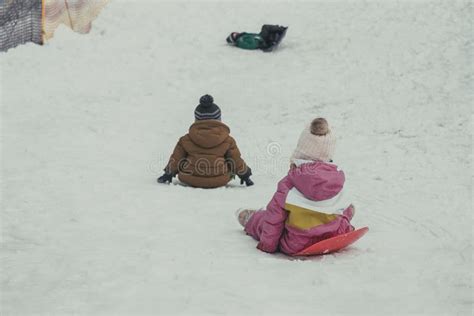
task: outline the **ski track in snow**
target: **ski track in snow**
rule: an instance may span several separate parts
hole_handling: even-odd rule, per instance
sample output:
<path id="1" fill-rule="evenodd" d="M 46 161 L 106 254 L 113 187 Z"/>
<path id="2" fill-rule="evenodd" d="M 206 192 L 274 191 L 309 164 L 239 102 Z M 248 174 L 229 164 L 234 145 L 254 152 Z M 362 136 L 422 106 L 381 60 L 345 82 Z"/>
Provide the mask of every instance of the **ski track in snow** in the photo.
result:
<path id="1" fill-rule="evenodd" d="M 257 2 L 152 2 L 113 0 L 96 20 L 90 35 L 82 36 L 60 28 L 46 46 L 24 45 L 0 55 L 1 79 L 2 212 L 1 217 L 1 315 L 160 315 L 469 315 L 473 314 L 472 263 L 472 66 L 472 6 L 468 1 L 372 2 L 360 1 L 269 3 Z M 355 227 L 369 226 L 370 230 L 358 243 L 338 253 L 312 258 L 289 258 L 281 254 L 268 255 L 255 249 L 256 242 L 242 232 L 233 214 L 240 207 L 265 207 L 288 167 L 288 160 L 303 126 L 316 116 L 327 116 L 338 137 L 336 162 L 344 169 L 356 208 Z M 193 112 L 201 94 L 212 94 L 254 174 L 255 187 L 244 188 L 235 180 L 229 187 L 212 190 L 195 189 L 176 185 L 159 185 L 155 182 L 175 144 L 193 121 Z M 232 31 L 258 31 L 263 22 L 289 25 L 288 33 L 277 51 L 269 54 L 227 47 L 224 38 Z"/>

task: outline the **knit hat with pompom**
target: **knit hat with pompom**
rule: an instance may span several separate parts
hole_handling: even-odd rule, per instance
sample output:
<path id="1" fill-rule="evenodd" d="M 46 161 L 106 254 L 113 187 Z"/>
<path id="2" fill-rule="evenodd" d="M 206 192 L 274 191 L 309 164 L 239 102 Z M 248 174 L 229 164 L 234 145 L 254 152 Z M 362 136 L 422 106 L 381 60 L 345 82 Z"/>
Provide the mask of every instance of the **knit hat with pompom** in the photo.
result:
<path id="1" fill-rule="evenodd" d="M 296 148 L 291 158 L 291 162 L 293 163 L 297 160 L 306 160 L 330 162 L 333 158 L 336 140 L 334 135 L 328 125 L 326 119 L 322 118 L 318 118 L 313 120 L 309 126 L 305 127 L 301 134 Z"/>
<path id="2" fill-rule="evenodd" d="M 194 113 L 196 121 L 199 120 L 221 120 L 221 111 L 219 107 L 215 104 L 214 105 L 214 100 L 212 96 L 207 94 L 203 96 L 199 99 L 199 104 L 196 108 Z"/>

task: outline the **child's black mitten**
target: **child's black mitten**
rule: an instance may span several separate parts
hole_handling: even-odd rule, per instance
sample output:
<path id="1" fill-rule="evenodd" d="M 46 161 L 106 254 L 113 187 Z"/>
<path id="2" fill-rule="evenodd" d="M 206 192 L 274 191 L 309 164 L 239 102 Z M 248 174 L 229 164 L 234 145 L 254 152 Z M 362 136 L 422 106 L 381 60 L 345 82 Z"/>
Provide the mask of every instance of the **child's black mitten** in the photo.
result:
<path id="1" fill-rule="evenodd" d="M 241 183 L 240 181 L 241 186 L 245 181 L 246 186 L 250 186 L 254 185 L 254 182 L 249 178 L 244 178 L 246 179 L 241 178 Z"/>
<path id="2" fill-rule="evenodd" d="M 254 183 L 250 178 L 250 177 L 252 174 L 250 167 L 248 167 L 246 173 L 242 175 L 239 175 L 240 180 L 241 178 L 240 184 L 242 185 L 245 181 L 246 186 L 250 186 L 254 185 Z"/>
<path id="3" fill-rule="evenodd" d="M 172 181 L 173 175 L 168 173 L 163 174 L 161 177 L 160 176 L 157 180 L 158 183 L 171 183 Z"/>

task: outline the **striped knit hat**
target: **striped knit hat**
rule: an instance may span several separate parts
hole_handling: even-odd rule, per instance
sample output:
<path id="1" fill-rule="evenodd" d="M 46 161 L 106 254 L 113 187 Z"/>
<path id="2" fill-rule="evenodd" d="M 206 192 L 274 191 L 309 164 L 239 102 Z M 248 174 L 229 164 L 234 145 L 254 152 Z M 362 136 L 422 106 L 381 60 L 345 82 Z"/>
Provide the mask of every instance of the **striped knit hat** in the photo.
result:
<path id="1" fill-rule="evenodd" d="M 227 43 L 232 44 L 234 44 L 239 36 L 241 34 L 237 32 L 232 32 L 226 39 Z"/>
<path id="2" fill-rule="evenodd" d="M 214 101 L 212 96 L 206 94 L 206 95 L 202 96 L 199 101 L 200 103 L 196 108 L 194 113 L 196 121 L 197 120 L 221 120 L 221 111 L 219 107 L 215 104 L 213 103 Z"/>
<path id="3" fill-rule="evenodd" d="M 292 163 L 299 159 L 304 160 L 311 160 L 315 161 L 318 160 L 328 162 L 333 159 L 335 148 L 336 139 L 329 127 L 326 120 L 323 118 L 316 119 L 302 131 L 296 148 L 291 158 Z"/>

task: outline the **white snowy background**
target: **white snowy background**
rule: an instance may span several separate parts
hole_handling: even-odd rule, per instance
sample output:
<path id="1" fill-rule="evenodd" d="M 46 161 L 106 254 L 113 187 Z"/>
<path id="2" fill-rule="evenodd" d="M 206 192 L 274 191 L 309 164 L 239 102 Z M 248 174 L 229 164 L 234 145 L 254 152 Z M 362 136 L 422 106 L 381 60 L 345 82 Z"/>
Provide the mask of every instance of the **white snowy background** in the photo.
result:
<path id="1" fill-rule="evenodd" d="M 1 235 L 1 315 L 431 315 L 469 315 L 473 314 L 472 127 L 472 4 L 468 1 L 332 1 L 154 2 L 114 0 L 104 9 L 89 35 L 77 35 L 63 27 L 46 46 L 23 45 L 0 55 L 2 186 Z M 326 117 L 338 135 L 336 161 L 345 171 L 357 210 L 353 223 L 356 227 L 369 226 L 370 231 L 363 239 L 341 253 L 301 260 L 258 252 L 255 241 L 243 233 L 233 214 L 238 207 L 264 207 L 287 170 L 287 162 L 302 128 L 314 117 Z M 244 188 L 235 180 L 231 187 L 207 190 L 155 183 L 178 138 L 186 133 L 201 94 L 212 94 L 254 174 L 255 187 Z M 225 37 L 232 31 L 258 31 L 263 23 L 290 25 L 287 36 L 277 52 L 246 51 L 226 46 Z"/>

